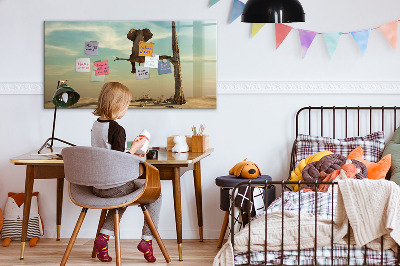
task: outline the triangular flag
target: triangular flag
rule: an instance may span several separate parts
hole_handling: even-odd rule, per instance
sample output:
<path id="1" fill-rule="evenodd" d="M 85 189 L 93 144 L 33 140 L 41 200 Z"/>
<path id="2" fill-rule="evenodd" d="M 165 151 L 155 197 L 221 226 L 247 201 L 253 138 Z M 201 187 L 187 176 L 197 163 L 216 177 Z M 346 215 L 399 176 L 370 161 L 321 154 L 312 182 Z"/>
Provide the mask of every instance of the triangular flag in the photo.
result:
<path id="1" fill-rule="evenodd" d="M 231 23 L 241 15 L 244 7 L 245 5 L 244 3 L 238 0 L 233 0 L 233 4 L 230 18 L 229 23 Z"/>
<path id="2" fill-rule="evenodd" d="M 284 24 L 279 23 L 275 23 L 276 41 L 276 49 L 278 49 L 278 48 L 290 32 L 292 29 L 293 28 Z"/>
<path id="3" fill-rule="evenodd" d="M 353 37 L 360 49 L 363 55 L 365 54 L 368 44 L 369 37 L 370 33 L 370 29 L 365 29 L 367 30 L 357 31 L 351 32 L 351 33 Z"/>
<path id="4" fill-rule="evenodd" d="M 215 4 L 221 0 L 210 0 L 209 7 L 213 6 Z"/>
<path id="5" fill-rule="evenodd" d="M 392 21 L 394 22 L 387 23 L 378 27 L 383 34 L 389 42 L 393 48 L 394 49 L 396 50 L 397 46 L 397 37 L 398 25 L 398 21 Z"/>
<path id="6" fill-rule="evenodd" d="M 300 43 L 301 41 L 302 51 L 302 57 L 304 58 L 307 52 L 315 37 L 317 33 L 317 32 L 310 31 L 299 29 Z"/>
<path id="7" fill-rule="evenodd" d="M 251 38 L 253 38 L 258 32 L 266 23 L 252 23 L 252 33 Z"/>
<path id="8" fill-rule="evenodd" d="M 339 41 L 340 38 L 342 34 L 338 33 L 325 33 L 323 35 L 328 51 L 331 57 L 332 58 L 337 48 Z"/>

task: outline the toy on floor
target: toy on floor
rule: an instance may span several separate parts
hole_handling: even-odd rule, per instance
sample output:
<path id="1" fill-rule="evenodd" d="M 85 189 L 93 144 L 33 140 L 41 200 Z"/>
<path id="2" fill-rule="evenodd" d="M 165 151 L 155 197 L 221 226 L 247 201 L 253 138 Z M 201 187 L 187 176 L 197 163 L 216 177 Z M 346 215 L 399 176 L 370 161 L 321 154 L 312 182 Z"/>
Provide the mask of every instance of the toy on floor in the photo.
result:
<path id="1" fill-rule="evenodd" d="M 240 176 L 241 177 L 251 179 L 256 178 L 261 175 L 261 173 L 258 166 L 254 163 L 250 161 L 247 161 L 247 157 L 244 161 L 237 163 L 229 172 L 230 175 L 234 175 L 238 177 Z"/>
<path id="2" fill-rule="evenodd" d="M 22 227 L 24 202 L 24 193 L 17 193 L 9 192 L 6 204 L 4 210 L 4 215 L 3 226 L 1 230 L 1 234 L 3 241 L 3 246 L 5 247 L 9 246 L 10 242 L 13 240 L 21 240 Z M 38 209 L 38 196 L 39 192 L 33 192 L 32 195 L 31 205 L 28 226 L 27 239 L 30 239 L 29 243 L 30 247 L 35 246 L 41 235 L 43 235 L 43 224 L 40 217 Z"/>

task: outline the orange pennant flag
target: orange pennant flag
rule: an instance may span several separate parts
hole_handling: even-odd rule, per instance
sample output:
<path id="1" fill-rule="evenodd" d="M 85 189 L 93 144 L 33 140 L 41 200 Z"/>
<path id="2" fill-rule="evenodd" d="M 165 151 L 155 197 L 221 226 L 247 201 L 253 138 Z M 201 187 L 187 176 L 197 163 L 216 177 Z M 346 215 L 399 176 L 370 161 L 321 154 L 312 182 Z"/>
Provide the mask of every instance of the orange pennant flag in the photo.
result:
<path id="1" fill-rule="evenodd" d="M 284 24 L 279 23 L 275 23 L 276 39 L 276 49 L 278 49 L 278 48 L 292 29 L 293 28 Z"/>
<path id="2" fill-rule="evenodd" d="M 393 48 L 395 51 L 397 47 L 397 37 L 398 21 L 394 21 L 385 24 L 378 27 Z"/>

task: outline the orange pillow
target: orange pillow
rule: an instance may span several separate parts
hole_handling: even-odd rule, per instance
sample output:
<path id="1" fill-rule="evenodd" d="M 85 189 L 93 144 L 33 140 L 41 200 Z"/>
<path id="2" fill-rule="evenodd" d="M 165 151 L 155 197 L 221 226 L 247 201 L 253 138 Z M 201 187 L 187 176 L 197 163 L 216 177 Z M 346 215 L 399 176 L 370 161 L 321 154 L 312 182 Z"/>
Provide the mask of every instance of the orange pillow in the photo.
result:
<path id="1" fill-rule="evenodd" d="M 355 159 L 365 164 L 367 168 L 368 172 L 368 179 L 372 179 L 376 180 L 385 178 L 387 173 L 388 172 L 391 165 L 391 154 L 388 154 L 382 158 L 379 162 L 375 163 L 367 161 L 363 159 L 363 151 L 361 146 L 356 147 L 353 151 L 346 157 L 350 159 Z"/>

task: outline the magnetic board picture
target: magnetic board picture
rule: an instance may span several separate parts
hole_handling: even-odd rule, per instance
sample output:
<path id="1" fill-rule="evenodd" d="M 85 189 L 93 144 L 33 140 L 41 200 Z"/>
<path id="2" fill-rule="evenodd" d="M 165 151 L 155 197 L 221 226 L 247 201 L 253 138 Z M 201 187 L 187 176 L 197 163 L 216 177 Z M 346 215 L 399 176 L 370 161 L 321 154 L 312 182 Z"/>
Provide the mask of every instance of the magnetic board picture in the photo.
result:
<path id="1" fill-rule="evenodd" d="M 99 94 L 104 83 L 114 81 L 120 82 L 128 87 L 134 95 L 129 108 L 144 108 L 211 109 L 216 108 L 216 99 L 217 25 L 216 21 L 45 21 L 45 47 L 44 108 L 54 108 L 52 98 L 57 88 L 57 81 L 62 80 L 67 80 L 67 84 L 80 94 L 80 100 L 71 108 L 95 108 Z"/>

